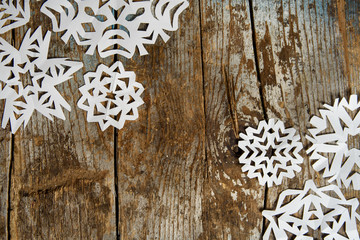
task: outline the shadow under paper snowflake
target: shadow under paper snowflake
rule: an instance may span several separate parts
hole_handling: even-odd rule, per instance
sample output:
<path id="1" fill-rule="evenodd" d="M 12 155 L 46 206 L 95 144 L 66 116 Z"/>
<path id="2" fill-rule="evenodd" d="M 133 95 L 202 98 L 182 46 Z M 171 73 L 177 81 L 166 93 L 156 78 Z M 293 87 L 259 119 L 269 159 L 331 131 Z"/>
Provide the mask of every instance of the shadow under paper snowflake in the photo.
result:
<path id="1" fill-rule="evenodd" d="M 29 28 L 23 39 L 19 51 L 0 37 L 0 99 L 5 99 L 5 107 L 2 120 L 2 127 L 5 128 L 10 121 L 12 133 L 15 133 L 22 124 L 26 126 L 35 110 L 51 120 L 53 116 L 61 119 L 65 119 L 62 107 L 70 111 L 71 107 L 61 95 L 55 87 L 59 84 L 71 79 L 73 74 L 84 65 L 79 62 L 69 61 L 64 58 L 54 58 L 48 59 L 47 57 L 51 34 L 48 31 L 44 38 L 40 27 L 32 34 Z"/>
<path id="2" fill-rule="evenodd" d="M 356 211 L 359 205 L 358 199 L 354 198 L 347 201 L 338 186 L 333 185 L 317 188 L 312 180 L 307 180 L 303 190 L 293 190 L 291 189 L 283 191 L 279 196 L 276 208 L 275 210 L 264 210 L 262 214 L 269 221 L 269 225 L 264 234 L 263 239 L 283 239 L 302 239 L 300 240 L 313 239 L 310 233 L 316 230 L 320 230 L 322 239 L 329 240 L 346 240 L 358 240 L 359 236 L 357 228 L 357 221 L 360 220 L 360 217 Z"/>
<path id="3" fill-rule="evenodd" d="M 285 128 L 283 122 L 270 119 L 268 125 L 265 121 L 261 121 L 257 129 L 249 127 L 246 130 L 246 134 L 241 133 L 240 136 L 241 140 L 237 143 L 242 153 L 239 158 L 239 162 L 244 165 L 241 170 L 248 173 L 248 178 L 258 178 L 259 183 L 263 185 L 267 184 L 270 188 L 274 184 L 279 185 L 284 177 L 292 178 L 295 174 L 294 171 L 299 172 L 302 168 L 298 165 L 303 162 L 303 158 L 299 154 L 299 152 L 302 148 L 299 135 L 295 135 L 296 130 L 292 128 Z"/>
<path id="4" fill-rule="evenodd" d="M 337 98 L 332 106 L 324 104 L 325 109 L 319 109 L 321 117 L 313 116 L 309 123 L 314 127 L 308 130 L 312 136 L 305 136 L 313 144 L 307 151 L 310 156 L 310 160 L 314 160 L 313 167 L 316 171 L 323 171 L 323 177 L 328 179 L 329 183 L 335 181 L 340 188 L 342 183 L 348 188 L 352 183 L 355 190 L 360 190 L 360 174 L 358 170 L 360 166 L 360 152 L 359 147 L 355 148 L 350 145 L 349 140 L 352 137 L 360 136 L 360 103 L 356 95 L 350 95 L 349 103 L 344 97 L 340 102 Z"/>
<path id="5" fill-rule="evenodd" d="M 116 62 L 110 67 L 103 65 L 99 65 L 96 71 L 87 73 L 84 77 L 86 84 L 79 89 L 82 95 L 78 103 L 79 108 L 87 111 L 87 122 L 98 122 L 102 131 L 111 126 L 121 129 L 124 125 L 126 120 L 134 120 L 138 118 L 138 107 L 144 103 L 140 96 L 144 89 L 142 85 L 135 81 L 135 73 L 130 71 L 125 71 L 121 62 Z"/>
<path id="6" fill-rule="evenodd" d="M 128 58 L 132 57 L 138 48 L 140 55 L 144 55 L 148 53 L 143 45 L 147 44 L 154 44 L 159 36 L 166 42 L 169 38 L 167 31 L 176 31 L 178 28 L 178 19 L 181 12 L 189 6 L 188 0 L 110 0 L 106 1 L 98 0 L 89 1 L 79 0 L 70 1 L 66 0 L 46 0 L 40 10 L 51 19 L 54 32 L 64 32 L 62 39 L 66 44 L 72 36 L 79 45 L 89 46 L 86 53 L 92 55 L 97 47 L 100 56 L 103 58 L 113 55 L 118 54 Z"/>

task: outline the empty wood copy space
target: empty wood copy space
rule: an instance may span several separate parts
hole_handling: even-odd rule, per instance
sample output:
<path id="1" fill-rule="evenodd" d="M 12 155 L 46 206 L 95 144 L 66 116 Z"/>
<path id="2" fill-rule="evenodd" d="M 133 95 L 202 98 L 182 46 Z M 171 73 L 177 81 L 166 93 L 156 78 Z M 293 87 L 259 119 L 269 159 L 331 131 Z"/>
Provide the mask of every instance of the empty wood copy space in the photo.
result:
<path id="1" fill-rule="evenodd" d="M 279 192 L 289 188 L 302 189 L 305 180 L 312 178 L 319 187 L 328 184 L 312 167 L 305 151 L 300 152 L 304 157 L 302 171 L 293 178 L 284 180 L 282 185 L 269 188 L 261 186 L 256 179 L 250 179 L 242 172 L 237 145 L 239 134 L 249 126 L 256 127 L 260 120 L 281 119 L 287 127 L 295 127 L 305 148 L 310 144 L 305 138 L 310 117 L 320 114 L 318 110 L 325 103 L 332 104 L 335 99 L 360 93 L 360 0 L 189 0 L 190 6 L 180 15 L 180 29 L 170 33 L 171 39 L 165 44 L 160 38 L 156 44 L 147 46 L 149 55 L 130 59 L 116 57 L 100 58 L 97 54 L 93 56 L 85 55 L 86 48 L 78 46 L 74 41 L 64 44 L 60 34 L 53 33 L 49 53 L 50 57 L 64 57 L 84 62 L 84 66 L 73 79 L 61 85 L 59 90 L 72 107 L 72 112 L 66 112 L 66 121 L 56 119 L 52 122 L 35 113 L 27 127 L 11 136 L 9 128 L 0 130 L 0 239 L 185 239 L 260 239 L 268 223 L 262 217 L 262 209 L 274 209 Z M 139 109 L 139 119 L 127 122 L 122 130 L 110 128 L 102 132 L 96 123 L 86 123 L 86 113 L 76 106 L 80 93 L 77 89 L 83 85 L 83 74 L 94 70 L 100 62 L 109 66 L 119 58 L 127 71 L 136 71 L 137 79 L 146 88 L 142 96 L 145 103 Z M 51 20 L 40 12 L 41 1 L 31 0 L 32 19 L 27 25 L 1 36 L 18 48 L 27 29 L 42 26 L 43 32 L 51 29 Z M 347 198 L 360 198 L 359 191 L 342 188 Z M 320 239 L 322 234 L 314 232 L 314 237 Z"/>

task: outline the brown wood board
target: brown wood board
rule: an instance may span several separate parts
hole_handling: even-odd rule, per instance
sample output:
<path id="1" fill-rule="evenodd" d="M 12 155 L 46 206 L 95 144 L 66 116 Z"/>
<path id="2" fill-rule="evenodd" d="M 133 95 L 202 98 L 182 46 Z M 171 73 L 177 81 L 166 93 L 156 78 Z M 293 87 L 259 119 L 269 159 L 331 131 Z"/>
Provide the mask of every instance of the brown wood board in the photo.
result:
<path id="1" fill-rule="evenodd" d="M 265 0 L 200 0 L 190 1 L 190 5 L 180 17 L 179 31 L 167 33 L 172 37 L 166 44 L 160 39 L 153 45 L 145 46 L 150 55 L 144 56 L 135 55 L 131 60 L 118 57 L 102 59 L 97 55 L 85 55 L 86 48 L 80 47 L 72 40 L 66 44 L 61 40 L 61 34 L 52 33 L 49 55 L 84 62 L 84 67 L 69 81 L 57 87 L 72 107 L 72 112 L 65 112 L 67 121 L 56 119 L 52 122 L 39 114 L 34 114 L 26 129 L 19 130 L 12 139 L 9 128 L 0 131 L 0 239 L 95 239 L 259 239 L 268 222 L 263 220 L 261 213 L 263 209 L 274 209 L 279 193 L 288 188 L 302 189 L 305 180 L 313 179 L 319 187 L 329 184 L 320 174 L 314 171 L 304 150 L 300 153 L 304 156 L 302 171 L 293 178 L 284 180 L 282 186 L 261 187 L 256 179 L 250 179 L 242 171 L 238 159 L 240 153 L 236 142 L 248 126 L 256 127 L 259 121 L 274 118 L 297 130 L 305 149 L 311 144 L 305 139 L 311 116 L 318 115 L 323 103 L 332 104 L 336 97 L 348 97 L 359 92 L 360 4 L 357 0 Z M 80 93 L 77 89 L 83 85 L 83 73 L 96 70 L 96 66 L 101 63 L 111 66 L 117 60 L 123 61 L 126 71 L 135 71 L 138 81 L 146 88 L 142 96 L 145 103 L 139 107 L 139 118 L 135 121 L 127 121 L 121 130 L 108 129 L 102 132 L 97 124 L 86 122 L 86 113 L 76 106 Z M 41 1 L 31 0 L 33 12 L 29 23 L 1 37 L 19 47 L 27 29 L 42 26 L 43 33 L 51 29 L 50 19 L 40 13 Z M 347 198 L 359 197 L 358 191 L 342 188 Z M 359 147 L 360 139 L 354 137 L 352 144 Z M 321 238 L 321 233 L 315 232 L 315 236 Z"/>
<path id="2" fill-rule="evenodd" d="M 113 130 L 102 132 L 98 125 L 86 123 L 86 114 L 75 105 L 80 96 L 79 87 L 83 85 L 83 74 L 88 71 L 95 71 L 98 63 L 112 64 L 113 59 L 101 59 L 98 55 L 91 56 L 83 55 L 86 49 L 78 46 L 72 41 L 66 44 L 60 39 L 61 34 L 52 33 L 49 53 L 49 57 L 65 57 L 75 61 L 84 61 L 84 68 L 74 74 L 74 78 L 58 86 L 59 90 L 71 106 L 72 111 L 65 113 L 67 121 L 56 119 L 52 122 L 40 114 L 34 113 L 25 130 L 20 131 L 15 135 L 14 160 L 11 178 L 11 239 L 114 239 L 116 234 L 115 213 L 114 157 Z M 41 25 L 44 36 L 51 27 L 50 19 L 39 12 L 42 1 L 31 1 L 31 9 L 35 9 L 28 24 L 15 30 L 15 46 L 19 48 L 23 36 L 30 27 L 33 32 Z"/>

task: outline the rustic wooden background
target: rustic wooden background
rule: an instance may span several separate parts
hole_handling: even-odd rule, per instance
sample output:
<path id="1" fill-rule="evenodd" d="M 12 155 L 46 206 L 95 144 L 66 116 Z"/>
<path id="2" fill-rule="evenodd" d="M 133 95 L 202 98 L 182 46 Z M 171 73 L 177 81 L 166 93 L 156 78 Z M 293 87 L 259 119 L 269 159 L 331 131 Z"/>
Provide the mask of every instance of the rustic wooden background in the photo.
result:
<path id="1" fill-rule="evenodd" d="M 156 45 L 147 47 L 150 54 L 144 57 L 137 56 L 130 60 L 122 59 L 126 69 L 137 72 L 137 80 L 145 86 L 144 105 L 140 107 L 140 116 L 137 121 L 127 122 L 124 128 L 118 131 L 111 129 L 102 132 L 96 124 L 86 122 L 86 114 L 75 106 L 80 96 L 78 89 L 83 83 L 83 73 L 95 70 L 99 62 L 109 65 L 118 59 L 84 55 L 85 49 L 72 42 L 66 45 L 61 40 L 59 34 L 53 34 L 50 55 L 84 61 L 85 66 L 72 81 L 63 84 L 60 90 L 72 106 L 72 112 L 67 114 L 67 121 L 57 120 L 52 122 L 36 113 L 26 128 L 11 136 L 9 129 L 0 130 L 0 239 L 242 239 L 260 239 L 267 222 L 262 219 L 261 210 L 275 206 L 278 193 L 287 188 L 302 188 L 305 180 L 314 179 L 319 186 L 327 183 L 313 171 L 307 157 L 302 166 L 303 171 L 282 185 L 269 188 L 260 186 L 255 179 L 250 179 L 243 173 L 237 159 L 239 154 L 236 146 L 239 134 L 248 126 L 255 127 L 260 120 L 276 118 L 297 129 L 305 146 L 310 145 L 305 139 L 310 117 L 317 113 L 323 103 L 332 103 L 336 97 L 346 97 L 359 91 L 360 47 L 360 0 L 190 0 L 190 6 L 181 16 L 181 27 L 165 45 L 160 39 Z M 34 30 L 41 24 L 43 31 L 52 29 L 50 20 L 39 12 L 41 1 L 31 0 L 32 20 L 26 25 L 2 36 L 18 47 L 25 32 L 30 27 Z M 358 191 L 345 190 L 347 198 L 360 196 Z"/>

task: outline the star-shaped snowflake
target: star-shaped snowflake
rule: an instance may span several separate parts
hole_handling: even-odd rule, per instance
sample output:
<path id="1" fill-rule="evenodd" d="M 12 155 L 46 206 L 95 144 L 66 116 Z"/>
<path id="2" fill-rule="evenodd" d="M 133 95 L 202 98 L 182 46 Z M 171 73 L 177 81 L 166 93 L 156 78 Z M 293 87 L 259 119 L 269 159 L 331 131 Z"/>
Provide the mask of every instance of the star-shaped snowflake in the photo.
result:
<path id="1" fill-rule="evenodd" d="M 51 33 L 49 31 L 43 38 L 40 26 L 31 36 L 31 29 L 29 29 L 23 39 L 19 51 L 0 37 L 0 99 L 6 99 L 2 122 L 3 129 L 10 122 L 12 132 L 15 133 L 22 124 L 26 127 L 35 109 L 52 121 L 54 116 L 64 120 L 65 118 L 62 108 L 71 110 L 70 106 L 60 94 L 55 87 L 59 84 L 72 78 L 72 75 L 83 66 L 82 63 L 70 61 L 62 58 L 56 58 L 48 59 L 47 56 L 50 40 Z"/>
<path id="2" fill-rule="evenodd" d="M 142 85 L 135 81 L 135 73 L 130 71 L 125 71 L 121 62 L 115 62 L 110 68 L 104 65 L 99 65 L 96 71 L 87 73 L 84 77 L 85 81 L 85 85 L 80 88 L 82 95 L 78 103 L 79 108 L 87 111 L 87 121 L 92 122 L 98 122 L 103 131 L 110 126 L 113 126 L 119 129 L 123 127 L 126 120 L 134 120 L 138 118 L 138 107 L 144 103 L 140 96 L 144 89 Z"/>
<path id="3" fill-rule="evenodd" d="M 262 214 L 270 222 L 262 239 L 275 239 L 279 240 L 284 239 L 298 239 L 304 240 L 313 238 L 310 234 L 312 230 L 320 230 L 324 240 L 346 240 L 359 240 L 359 235 L 357 229 L 357 221 L 360 220 L 360 217 L 356 211 L 359 205 L 359 201 L 355 198 L 347 201 L 338 186 L 333 185 L 317 188 L 312 180 L 308 180 L 305 185 L 303 190 L 286 190 L 280 194 L 275 211 L 264 210 Z"/>
<path id="4" fill-rule="evenodd" d="M 347 188 L 352 183 L 355 190 L 360 190 L 360 174 L 358 170 L 360 166 L 360 152 L 359 147 L 352 147 L 349 143 L 349 139 L 355 137 L 360 136 L 360 103 L 356 95 L 350 95 L 349 103 L 344 97 L 340 102 L 337 98 L 333 106 L 328 105 L 324 105 L 325 109 L 321 109 L 319 110 L 321 117 L 313 116 L 310 121 L 313 128 L 309 129 L 311 136 L 307 136 L 312 145 L 307 151 L 310 156 L 310 160 L 314 160 L 313 167 L 316 171 L 323 171 L 323 177 L 328 178 L 329 183 L 336 180 L 336 182 L 340 188 L 342 182 Z"/>
<path id="5" fill-rule="evenodd" d="M 241 167 L 244 172 L 248 172 L 248 177 L 253 178 L 258 178 L 260 184 L 263 185 L 267 184 L 270 188 L 274 183 L 277 185 L 281 184 L 283 177 L 293 178 L 295 174 L 294 171 L 299 172 L 302 168 L 298 165 L 303 162 L 303 158 L 299 154 L 299 152 L 302 148 L 299 135 L 295 135 L 296 130 L 292 128 L 285 128 L 283 122 L 270 119 L 268 124 L 266 121 L 261 121 L 257 129 L 249 127 L 246 130 L 246 134 L 241 133 L 240 136 L 241 140 L 239 141 L 238 145 L 242 153 L 238 161 L 245 166 Z"/>
<path id="6" fill-rule="evenodd" d="M 107 1 L 99 0 L 88 1 L 80 0 L 75 0 L 71 2 L 67 0 L 47 0 L 41 7 L 42 12 L 51 18 L 54 32 L 64 32 L 62 39 L 66 43 L 72 36 L 79 45 L 84 45 L 89 47 L 86 53 L 92 55 L 97 47 L 101 57 L 105 57 L 116 54 L 129 58 L 133 56 L 137 48 L 141 56 L 147 54 L 144 44 L 154 44 L 159 36 L 166 42 L 169 38 L 166 31 L 174 31 L 178 29 L 178 21 L 179 15 L 189 4 L 187 0 L 111 0 Z"/>
<path id="7" fill-rule="evenodd" d="M 0 6 L 0 34 L 4 33 L 10 30 L 21 26 L 24 25 L 29 21 L 30 17 L 30 0 L 6 0 L 8 1 L 2 0 Z"/>

